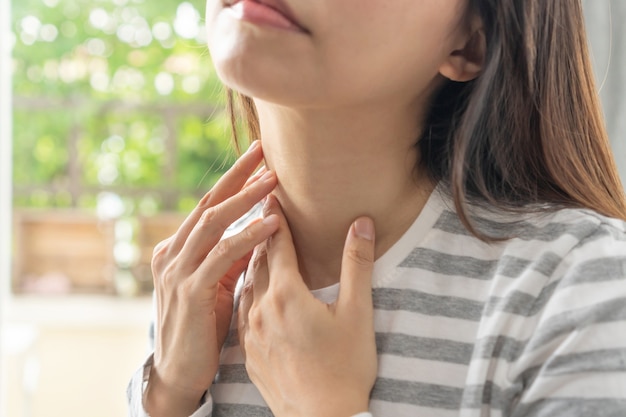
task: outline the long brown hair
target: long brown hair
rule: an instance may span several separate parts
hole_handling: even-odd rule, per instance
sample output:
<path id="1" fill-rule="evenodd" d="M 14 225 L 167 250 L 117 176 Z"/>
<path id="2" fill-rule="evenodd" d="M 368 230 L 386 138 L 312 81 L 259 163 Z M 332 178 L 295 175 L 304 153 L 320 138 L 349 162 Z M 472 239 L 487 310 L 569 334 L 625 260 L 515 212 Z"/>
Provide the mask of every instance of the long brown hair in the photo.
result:
<path id="1" fill-rule="evenodd" d="M 434 180 L 443 182 L 451 192 L 458 215 L 470 232 L 485 240 L 491 239 L 476 229 L 471 220 L 468 204 L 484 203 L 495 208 L 523 212 L 537 209 L 571 207 L 588 208 L 610 217 L 626 219 L 626 200 L 612 155 L 600 107 L 588 51 L 581 0 L 469 0 L 470 9 L 482 18 L 485 33 L 487 52 L 482 74 L 474 81 L 463 83 L 447 81 L 435 95 L 421 137 L 415 141 L 421 152 L 421 160 Z M 249 137 L 259 137 L 261 131 L 252 99 L 230 91 L 229 107 L 235 140 L 237 136 L 238 113 L 245 116 Z"/>

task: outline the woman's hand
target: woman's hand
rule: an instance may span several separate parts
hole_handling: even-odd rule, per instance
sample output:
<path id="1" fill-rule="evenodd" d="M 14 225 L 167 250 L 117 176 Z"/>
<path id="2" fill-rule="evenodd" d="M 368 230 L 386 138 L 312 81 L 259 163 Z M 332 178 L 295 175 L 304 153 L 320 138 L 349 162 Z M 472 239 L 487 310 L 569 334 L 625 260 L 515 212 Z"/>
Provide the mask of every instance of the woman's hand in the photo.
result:
<path id="1" fill-rule="evenodd" d="M 197 409 L 202 395 L 210 386 L 218 370 L 219 354 L 227 333 L 232 314 L 234 286 L 247 265 L 253 248 L 272 234 L 278 227 L 277 215 L 252 224 L 238 234 L 226 239 L 220 240 L 226 228 L 264 198 L 276 185 L 275 173 L 264 171 L 250 177 L 263 159 L 260 143 L 254 142 L 249 149 L 203 198 L 174 235 L 155 247 L 152 263 L 157 304 L 157 327 L 153 368 L 144 397 L 144 405 L 150 416 L 187 416 Z"/>
<path id="2" fill-rule="evenodd" d="M 336 302 L 330 305 L 320 302 L 312 296 L 299 273 L 296 255 L 289 229 L 278 203 L 273 196 L 268 196 L 265 216 L 278 216 L 280 220 L 278 231 L 255 251 L 251 265 L 246 273 L 246 281 L 240 305 L 238 324 L 241 344 L 246 356 L 246 368 L 251 378 L 276 416 L 301 417 L 307 416 L 346 417 L 368 410 L 369 395 L 374 383 L 377 371 L 377 361 L 373 320 L 371 281 L 374 256 L 374 226 L 369 218 L 360 218 L 350 227 L 343 254 L 339 296 Z"/>

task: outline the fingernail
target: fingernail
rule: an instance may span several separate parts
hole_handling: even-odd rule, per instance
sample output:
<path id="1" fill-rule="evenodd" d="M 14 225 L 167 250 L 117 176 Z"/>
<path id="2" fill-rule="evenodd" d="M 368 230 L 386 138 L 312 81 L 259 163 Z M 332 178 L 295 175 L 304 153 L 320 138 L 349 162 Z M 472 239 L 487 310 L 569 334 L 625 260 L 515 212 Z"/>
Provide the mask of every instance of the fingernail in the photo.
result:
<path id="1" fill-rule="evenodd" d="M 370 241 L 374 239 L 374 226 L 373 222 L 370 218 L 364 217 L 356 220 L 353 227 L 355 235 L 358 237 L 363 238 Z"/>

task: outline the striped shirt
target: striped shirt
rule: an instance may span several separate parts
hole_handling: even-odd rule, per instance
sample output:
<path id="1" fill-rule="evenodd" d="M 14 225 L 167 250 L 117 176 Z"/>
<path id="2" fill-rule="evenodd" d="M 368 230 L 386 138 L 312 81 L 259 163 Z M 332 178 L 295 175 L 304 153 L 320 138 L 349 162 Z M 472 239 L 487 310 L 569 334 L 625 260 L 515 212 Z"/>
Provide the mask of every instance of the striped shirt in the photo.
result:
<path id="1" fill-rule="evenodd" d="M 373 277 L 374 320 L 378 358 L 378 375 L 371 394 L 370 411 L 374 417 L 392 416 L 447 417 L 520 416 L 531 417 L 626 417 L 626 223 L 604 217 L 588 210 L 567 209 L 554 212 L 519 216 L 484 214 L 475 219 L 481 230 L 491 235 L 514 236 L 506 241 L 488 244 L 468 233 L 452 209 L 448 199 L 436 190 L 414 223 L 391 249 L 375 262 Z M 205 403 L 192 417 L 273 416 L 247 375 L 234 326 L 222 351 L 220 371 Z M 146 415 L 141 408 L 141 368 L 128 386 L 132 417 Z M 336 285 L 313 293 L 325 302 L 332 302 L 339 292 Z"/>

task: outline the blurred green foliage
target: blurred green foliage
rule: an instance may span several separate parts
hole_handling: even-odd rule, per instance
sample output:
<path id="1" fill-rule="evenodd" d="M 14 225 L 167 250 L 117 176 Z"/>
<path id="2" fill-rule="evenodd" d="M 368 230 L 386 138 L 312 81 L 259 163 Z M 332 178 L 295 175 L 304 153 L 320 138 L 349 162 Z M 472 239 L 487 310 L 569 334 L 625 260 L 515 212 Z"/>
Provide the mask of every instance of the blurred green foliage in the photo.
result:
<path id="1" fill-rule="evenodd" d="M 100 191 L 111 191 L 120 195 L 126 203 L 127 214 L 140 214 L 143 206 L 153 211 L 165 208 L 187 211 L 233 162 L 234 156 L 230 148 L 228 123 L 223 110 L 223 94 L 206 49 L 203 16 L 204 0 L 162 0 L 155 2 L 140 0 L 20 0 L 13 2 L 14 64 L 14 181 L 16 206 L 66 207 L 72 205 L 93 208 Z M 81 190 L 80 198 L 76 198 L 76 188 Z"/>

